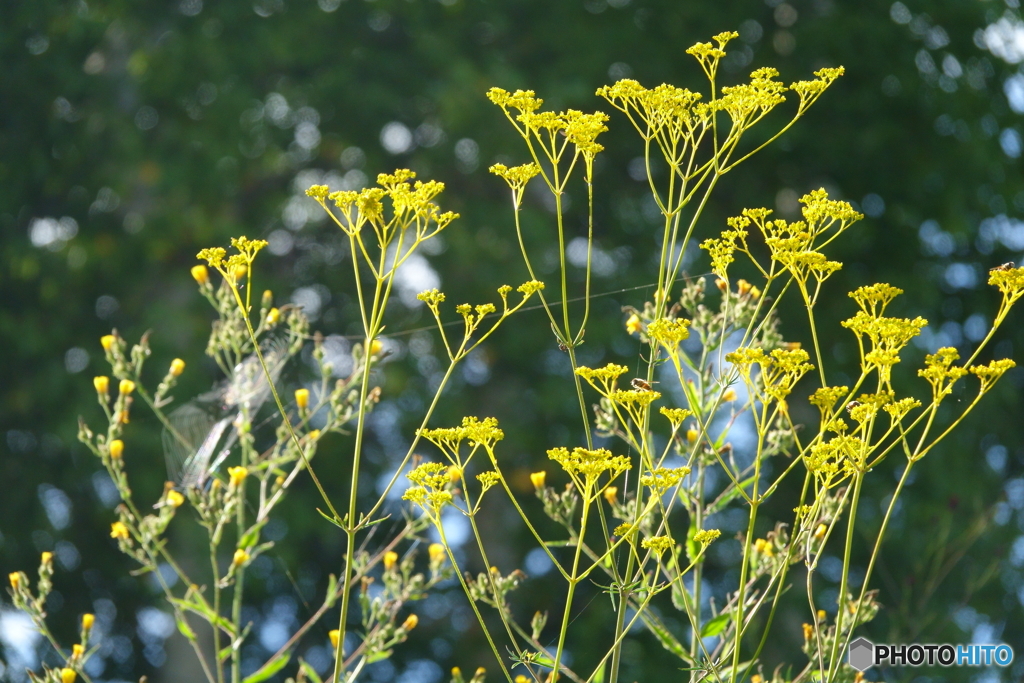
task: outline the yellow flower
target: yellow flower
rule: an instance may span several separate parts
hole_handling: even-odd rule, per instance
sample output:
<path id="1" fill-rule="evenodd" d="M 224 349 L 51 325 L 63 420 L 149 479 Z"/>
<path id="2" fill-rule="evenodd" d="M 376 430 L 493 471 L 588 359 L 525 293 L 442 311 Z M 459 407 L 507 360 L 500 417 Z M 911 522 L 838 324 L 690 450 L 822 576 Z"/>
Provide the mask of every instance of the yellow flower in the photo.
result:
<path id="1" fill-rule="evenodd" d="M 77 677 L 77 673 L 73 669 L 69 668 L 63 668 L 60 672 L 61 683 L 75 683 Z"/>
<path id="2" fill-rule="evenodd" d="M 696 532 L 692 540 L 703 545 L 707 545 L 713 542 L 719 538 L 721 534 L 721 531 L 717 529 L 707 529 Z"/>
<path id="3" fill-rule="evenodd" d="M 821 540 L 825 536 L 828 527 L 823 523 L 819 524 L 815 531 L 814 536 L 816 539 Z"/>
<path id="4" fill-rule="evenodd" d="M 131 380 L 126 379 L 122 379 L 119 384 L 119 390 L 120 394 L 127 396 L 133 392 L 135 388 L 135 383 Z"/>
<path id="5" fill-rule="evenodd" d="M 173 508 L 176 508 L 182 505 L 184 501 L 184 496 L 179 492 L 175 490 L 169 490 L 166 496 L 167 503 Z"/>
<path id="6" fill-rule="evenodd" d="M 375 356 L 380 355 L 384 349 L 384 345 L 382 341 L 378 339 L 374 339 L 371 343 L 370 348 L 370 355 Z"/>
<path id="7" fill-rule="evenodd" d="M 803 634 L 805 641 L 809 641 L 813 639 L 814 635 L 814 628 L 811 624 L 805 623 L 802 626 L 803 630 Z"/>
<path id="8" fill-rule="evenodd" d="M 53 553 L 48 551 L 41 552 L 41 565 L 51 565 L 52 561 Z"/>
<path id="9" fill-rule="evenodd" d="M 106 396 L 109 391 L 109 377 L 105 376 L 95 376 L 93 382 L 97 393 Z"/>
<path id="10" fill-rule="evenodd" d="M 236 281 L 243 279 L 247 275 L 248 271 L 248 267 L 243 264 L 238 264 L 233 267 L 231 273 Z"/>
<path id="11" fill-rule="evenodd" d="M 514 683 L 529 683 L 529 679 L 524 675 L 520 674 L 514 679 Z"/>
<path id="12" fill-rule="evenodd" d="M 237 487 L 241 485 L 248 473 L 246 468 L 241 466 L 229 467 L 228 472 L 230 479 L 231 486 Z"/>
<path id="13" fill-rule="evenodd" d="M 338 645 L 340 637 L 340 630 L 334 629 L 329 632 L 329 636 L 332 647 L 336 649 Z"/>
<path id="14" fill-rule="evenodd" d="M 826 611 L 820 608 L 817 612 L 817 618 L 819 622 L 826 620 L 827 616 Z"/>
<path id="15" fill-rule="evenodd" d="M 250 556 L 246 550 L 240 548 L 235 551 L 233 558 L 233 563 L 236 567 L 245 564 L 250 558 Z"/>
<path id="16" fill-rule="evenodd" d="M 764 683 L 763 678 L 761 675 L 755 674 L 753 675 L 752 675 L 750 679 L 750 683 Z"/>
<path id="17" fill-rule="evenodd" d="M 734 389 L 730 387 L 723 393 L 722 400 L 725 402 L 731 402 L 737 400 L 737 395 Z"/>
<path id="18" fill-rule="evenodd" d="M 310 393 L 308 389 L 302 388 L 296 390 L 294 395 L 297 406 L 301 410 L 305 410 L 308 406 Z"/>
<path id="19" fill-rule="evenodd" d="M 603 494 L 605 499 L 609 505 L 614 505 L 617 501 L 617 494 L 618 488 L 614 486 L 610 486 L 605 489 Z"/>
<path id="20" fill-rule="evenodd" d="M 538 472 L 534 472 L 530 474 L 530 479 L 535 488 L 539 490 L 544 488 L 546 480 L 546 471 L 540 471 Z"/>
<path id="21" fill-rule="evenodd" d="M 175 377 L 180 376 L 183 372 L 185 368 L 185 362 L 179 358 L 175 358 L 170 365 L 169 374 Z"/>
<path id="22" fill-rule="evenodd" d="M 641 320 L 638 315 L 632 314 L 627 320 L 625 326 L 627 333 L 631 335 L 641 331 L 643 326 Z"/>
<path id="23" fill-rule="evenodd" d="M 405 620 L 402 625 L 401 628 L 407 631 L 414 629 L 418 624 L 418 616 L 415 614 L 410 614 Z"/>
<path id="24" fill-rule="evenodd" d="M 459 481 L 462 477 L 462 468 L 453 465 L 448 468 L 447 472 L 449 480 L 453 483 Z"/>
<path id="25" fill-rule="evenodd" d="M 397 552 L 391 551 L 387 551 L 384 555 L 383 560 L 383 564 L 386 571 L 391 571 L 395 566 L 398 560 L 399 556 Z"/>
<path id="26" fill-rule="evenodd" d="M 774 556 L 774 548 L 770 541 L 763 539 L 756 539 L 754 543 L 754 551 L 772 557 Z"/>
<path id="27" fill-rule="evenodd" d="M 111 528 L 110 537 L 121 540 L 129 540 L 129 531 L 125 524 L 119 521 L 112 523 Z"/>
<path id="28" fill-rule="evenodd" d="M 72 646 L 72 658 L 77 659 L 82 657 L 84 653 L 85 649 L 83 645 L 77 643 Z"/>
<path id="29" fill-rule="evenodd" d="M 191 274 L 198 284 L 203 285 L 207 284 L 209 281 L 209 275 L 207 267 L 201 264 L 191 267 Z"/>
<path id="30" fill-rule="evenodd" d="M 95 620 L 94 614 L 90 613 L 85 613 L 82 617 L 82 629 L 89 632 L 92 628 Z"/>
<path id="31" fill-rule="evenodd" d="M 428 553 L 431 564 L 439 564 L 446 558 L 446 552 L 444 546 L 439 543 L 433 543 L 428 546 Z"/>
<path id="32" fill-rule="evenodd" d="M 110 442 L 108 446 L 110 457 L 116 460 L 121 458 L 123 454 L 124 446 L 123 440 L 115 439 Z"/>
<path id="33" fill-rule="evenodd" d="M 268 325 L 276 325 L 280 318 L 280 313 L 279 309 L 275 307 L 270 309 L 267 314 L 267 318 L 266 318 Z"/>
<path id="34" fill-rule="evenodd" d="M 694 428 L 689 428 L 686 433 L 686 437 L 689 443 L 695 443 L 699 435 L 698 431 Z"/>
<path id="35" fill-rule="evenodd" d="M 109 351 L 113 346 L 116 340 L 115 336 L 111 334 L 101 336 L 100 342 L 102 347 L 105 351 Z"/>
<path id="36" fill-rule="evenodd" d="M 16 590 L 19 588 L 21 580 L 19 572 L 13 572 L 9 574 L 9 581 L 12 588 Z"/>

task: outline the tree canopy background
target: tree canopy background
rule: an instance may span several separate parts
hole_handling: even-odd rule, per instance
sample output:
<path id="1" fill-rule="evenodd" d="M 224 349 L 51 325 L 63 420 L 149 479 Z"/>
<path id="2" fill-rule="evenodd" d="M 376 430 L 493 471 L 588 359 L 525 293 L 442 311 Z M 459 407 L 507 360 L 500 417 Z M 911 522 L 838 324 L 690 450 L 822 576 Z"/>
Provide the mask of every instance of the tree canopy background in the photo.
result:
<path id="1" fill-rule="evenodd" d="M 107 632 L 103 679 L 194 680 L 180 638 L 150 611 L 156 596 L 108 537 L 112 500 L 98 465 L 75 440 L 77 415 L 98 415 L 90 376 L 107 372 L 98 340 L 114 326 L 130 341 L 151 329 L 157 369 L 178 355 L 189 364 L 176 395 L 183 398 L 206 390 L 217 376 L 202 352 L 211 315 L 188 274 L 196 252 L 242 234 L 271 241 L 256 277 L 281 300 L 302 303 L 325 335 L 356 333 L 343 241 L 302 191 L 316 181 L 357 189 L 379 172 L 405 167 L 448 184 L 442 205 L 463 215 L 445 234 L 445 247 L 409 272 L 407 290 L 440 285 L 452 300 L 479 300 L 499 285 L 523 281 L 504 184 L 485 171 L 492 162 L 525 162 L 521 142 L 483 93 L 491 86 L 534 89 L 552 108 L 609 109 L 593 90 L 621 78 L 697 86 L 699 70 L 684 48 L 723 30 L 740 31 L 724 64 L 724 81 L 741 80 L 756 66 L 775 65 L 789 83 L 822 66 L 844 65 L 847 73 L 783 140 L 724 178 L 697 232 L 714 235 L 744 207 L 766 206 L 793 216 L 800 194 L 820 186 L 860 207 L 867 218 L 836 245 L 845 269 L 831 280 L 823 316 L 839 321 L 853 310 L 845 291 L 878 280 L 905 288 L 899 311 L 932 321 L 904 372 L 939 345 L 969 345 L 990 320 L 997 299 L 984 284 L 988 267 L 1020 258 L 1024 245 L 1021 115 L 1024 111 L 1024 28 L 1016 0 L 844 1 L 498 0 L 175 0 L 34 0 L 0 5 L 0 341 L 5 352 L 0 377 L 0 573 L 36 566 L 40 550 L 55 550 L 59 568 L 49 610 L 56 632 L 70 638 L 80 613 L 94 610 Z M 890 530 L 876 582 L 884 609 L 865 634 L 889 642 L 1007 641 L 1024 654 L 1024 441 L 1020 427 L 1024 378 L 1019 369 L 919 471 Z M 544 459 L 544 448 L 576 438 L 576 402 L 564 377 L 565 364 L 540 313 L 526 313 L 475 358 L 442 405 L 438 426 L 468 414 L 495 415 L 502 421 L 511 467 L 523 476 Z M 589 362 L 635 360 L 638 347 L 620 328 L 621 308 L 649 298 L 657 233 L 632 162 L 643 150 L 625 119 L 613 114 L 597 174 L 596 235 L 605 266 L 594 287 L 605 326 L 590 331 L 583 352 Z M 316 515 L 316 494 L 305 480 L 288 502 L 273 561 L 263 564 L 249 608 L 255 631 L 247 646 L 253 659 L 304 618 L 341 562 L 343 535 Z M 423 625 L 393 659 L 370 670 L 372 680 L 435 681 L 453 664 L 469 671 L 489 660 L 460 592 L 450 591 L 418 609 Z M 412 428 L 403 412 L 417 407 L 435 369 L 429 332 L 395 335 L 370 458 L 382 474 Z M 128 465 L 136 490 L 158 492 L 165 477 L 157 422 L 138 406 L 129 435 Z M 628 680 L 659 680 L 677 667 L 647 635 L 630 637 Z M 777 619 L 769 662 L 799 661 L 801 612 L 794 608 Z M 342 494 L 351 445 L 340 436 L 322 445 L 317 471 Z M 524 566 L 528 537 L 499 514 L 490 522 L 509 540 L 495 558 L 504 571 Z M 537 576 L 517 591 L 524 616 L 562 600 Z M 539 194 L 527 200 L 528 235 L 550 245 L 551 216 Z M 837 324 L 826 332 L 826 346 L 839 364 L 854 362 L 853 341 Z M 406 333 L 430 322 L 412 305 L 397 308 L 387 333 Z M 1024 349 L 1019 311 L 996 342 L 996 357 Z M 610 626 L 584 609 L 577 634 L 605 637 Z M 311 661 L 326 644 L 326 625 L 299 648 Z M 884 476 L 875 478 L 876 506 L 861 506 L 869 523 L 888 494 Z M 784 331 L 795 339 L 806 334 L 795 315 Z M 188 521 L 179 521 L 181 552 L 189 548 Z M 20 651 L 10 638 L 0 646 L 12 663 Z M 688 265 L 691 275 L 709 270 L 699 255 Z M 586 642 L 577 641 L 572 657 L 587 659 Z"/>

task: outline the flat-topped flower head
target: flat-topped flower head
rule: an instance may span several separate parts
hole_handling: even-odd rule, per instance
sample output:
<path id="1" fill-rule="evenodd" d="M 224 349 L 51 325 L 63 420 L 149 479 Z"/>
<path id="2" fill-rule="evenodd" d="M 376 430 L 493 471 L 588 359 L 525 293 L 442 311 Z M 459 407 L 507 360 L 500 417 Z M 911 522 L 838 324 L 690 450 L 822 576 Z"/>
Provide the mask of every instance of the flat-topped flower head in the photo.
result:
<path id="1" fill-rule="evenodd" d="M 651 550 L 655 555 L 659 556 L 673 547 L 674 544 L 670 538 L 666 536 L 656 536 L 641 540 L 641 546 L 645 549 Z"/>
<path id="2" fill-rule="evenodd" d="M 1006 358 L 992 361 L 986 365 L 978 365 L 970 367 L 970 372 L 978 377 L 981 383 L 980 393 L 985 393 L 990 390 L 1003 374 L 1016 366 L 1015 362 L 1011 359 Z"/>
<path id="3" fill-rule="evenodd" d="M 652 339 L 662 344 L 669 349 L 673 349 L 681 342 L 685 340 L 689 337 L 689 329 L 691 321 L 681 318 L 660 318 L 647 325 L 647 335 Z"/>
<path id="4" fill-rule="evenodd" d="M 540 167 L 533 162 L 513 167 L 508 167 L 503 164 L 494 164 L 489 169 L 490 172 L 504 179 L 511 189 L 519 191 L 534 177 L 540 173 Z"/>
<path id="5" fill-rule="evenodd" d="M 675 486 L 690 473 L 691 469 L 687 467 L 673 468 L 657 468 L 646 474 L 642 475 L 640 480 L 642 485 L 652 489 L 659 494 L 664 493 L 666 490 Z"/>
<path id="6" fill-rule="evenodd" d="M 453 501 L 453 494 L 446 489 L 451 482 L 448 465 L 434 462 L 425 462 L 414 469 L 405 476 L 415 485 L 405 492 L 402 498 L 418 505 L 435 518 L 442 508 Z"/>
<path id="7" fill-rule="evenodd" d="M 988 284 L 995 286 L 1003 293 L 1004 299 L 1014 303 L 1024 292 L 1024 267 L 1011 267 L 1001 266 L 990 271 Z"/>
<path id="8" fill-rule="evenodd" d="M 689 409 L 677 408 L 661 407 L 659 412 L 667 418 L 672 426 L 673 430 L 678 429 L 686 418 L 693 414 Z"/>
<path id="9" fill-rule="evenodd" d="M 632 467 L 628 458 L 624 456 L 614 456 L 608 449 L 588 449 L 577 447 L 570 451 L 566 448 L 560 447 L 548 450 L 548 457 L 559 464 L 571 477 L 579 490 L 586 495 L 596 495 L 593 490 L 599 478 L 605 473 L 609 474 L 609 482 Z"/>
<path id="10" fill-rule="evenodd" d="M 718 539 L 721 535 L 721 531 L 717 529 L 705 529 L 696 532 L 693 537 L 693 541 L 703 546 L 706 546 Z"/>

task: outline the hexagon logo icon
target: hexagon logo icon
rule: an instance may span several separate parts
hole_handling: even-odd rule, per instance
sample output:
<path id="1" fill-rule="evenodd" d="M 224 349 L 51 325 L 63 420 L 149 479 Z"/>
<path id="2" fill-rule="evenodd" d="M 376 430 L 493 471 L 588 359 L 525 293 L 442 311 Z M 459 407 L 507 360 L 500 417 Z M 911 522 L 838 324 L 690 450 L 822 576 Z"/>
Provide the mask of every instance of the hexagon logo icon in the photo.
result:
<path id="1" fill-rule="evenodd" d="M 858 671 L 862 672 L 871 667 L 874 662 L 874 645 L 864 637 L 860 637 L 850 643 L 849 647 L 848 660 L 849 665 Z"/>

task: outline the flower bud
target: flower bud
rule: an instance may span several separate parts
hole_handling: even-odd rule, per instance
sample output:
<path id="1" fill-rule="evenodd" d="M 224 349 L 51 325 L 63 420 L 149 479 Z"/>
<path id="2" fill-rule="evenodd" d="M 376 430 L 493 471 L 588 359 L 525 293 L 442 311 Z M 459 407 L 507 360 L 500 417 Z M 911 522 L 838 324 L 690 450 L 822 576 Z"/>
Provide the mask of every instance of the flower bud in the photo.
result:
<path id="1" fill-rule="evenodd" d="M 48 566 L 52 566 L 53 553 L 48 551 L 41 552 L 41 565 Z"/>
<path id="2" fill-rule="evenodd" d="M 186 364 L 183 360 L 179 358 L 175 358 L 170 364 L 169 373 L 171 376 L 176 377 L 180 376 L 183 372 Z"/>
<path id="3" fill-rule="evenodd" d="M 823 524 L 819 524 L 815 531 L 814 535 L 815 539 L 820 540 L 824 537 L 826 533 L 828 528 L 826 524 L 822 523 Z"/>
<path id="4" fill-rule="evenodd" d="M 133 392 L 135 388 L 135 383 L 131 380 L 126 379 L 122 379 L 119 384 L 119 390 L 120 394 L 127 396 Z"/>
<path id="5" fill-rule="evenodd" d="M 458 482 L 462 477 L 462 469 L 457 466 L 453 465 L 448 467 L 447 473 L 449 480 L 453 483 Z"/>
<path id="6" fill-rule="evenodd" d="M 280 310 L 276 307 L 270 309 L 267 314 L 267 323 L 270 325 L 276 325 L 280 318 Z"/>
<path id="7" fill-rule="evenodd" d="M 123 441 L 119 439 L 114 439 L 108 444 L 108 449 L 110 457 L 116 460 L 122 458 L 124 447 Z"/>
<path id="8" fill-rule="evenodd" d="M 95 391 L 104 397 L 108 395 L 109 391 L 109 377 L 105 376 L 96 376 L 93 380 Z"/>
<path id="9" fill-rule="evenodd" d="M 308 389 L 300 388 L 295 391 L 295 400 L 297 405 L 300 410 L 305 410 L 308 406 L 310 393 Z"/>
<path id="10" fill-rule="evenodd" d="M 687 441 L 692 444 L 698 439 L 699 433 L 695 428 L 691 428 L 687 430 L 686 435 Z"/>
<path id="11" fill-rule="evenodd" d="M 129 540 L 129 531 L 125 524 L 119 521 L 112 523 L 111 528 L 110 537 L 119 540 Z"/>
<path id="12" fill-rule="evenodd" d="M 240 548 L 235 551 L 233 558 L 233 565 L 237 567 L 242 565 L 246 563 L 250 558 L 250 556 L 246 550 Z"/>
<path id="13" fill-rule="evenodd" d="M 109 351 L 114 346 L 116 339 L 115 335 L 109 334 L 101 337 L 100 342 L 102 347 L 105 351 Z"/>
<path id="14" fill-rule="evenodd" d="M 236 281 L 243 279 L 247 275 L 248 271 L 248 266 L 241 264 L 235 266 L 232 270 L 231 274 Z"/>
<path id="15" fill-rule="evenodd" d="M 179 491 L 173 490 L 167 491 L 166 498 L 167 504 L 174 508 L 180 507 L 184 501 L 184 496 Z"/>
<path id="16" fill-rule="evenodd" d="M 402 625 L 401 628 L 407 631 L 414 629 L 418 624 L 418 616 L 415 614 L 410 614 L 405 620 Z"/>
<path id="17" fill-rule="evenodd" d="M 81 658 L 84 655 L 85 649 L 84 645 L 77 643 L 72 646 L 72 658 L 77 659 Z"/>
<path id="18" fill-rule="evenodd" d="M 94 614 L 90 613 L 85 613 L 82 617 L 82 629 L 86 631 L 90 631 L 94 624 L 95 618 Z"/>
<path id="19" fill-rule="evenodd" d="M 530 474 L 530 479 L 535 488 L 539 490 L 544 488 L 546 480 L 546 471 L 538 471 Z"/>
<path id="20" fill-rule="evenodd" d="M 397 552 L 391 551 L 387 551 L 383 557 L 383 563 L 385 571 L 391 571 L 397 563 L 399 557 Z"/>
<path id="21" fill-rule="evenodd" d="M 720 291 L 724 292 L 728 290 L 728 284 L 726 280 L 719 278 L 716 281 L 716 285 Z M 742 280 L 739 282 L 743 282 Z"/>
<path id="22" fill-rule="evenodd" d="M 723 402 L 731 402 L 737 400 L 737 395 L 734 389 L 730 387 L 723 393 L 722 398 Z"/>
<path id="23" fill-rule="evenodd" d="M 329 636 L 332 647 L 336 649 L 338 645 L 340 637 L 340 630 L 334 629 L 329 632 Z"/>
<path id="24" fill-rule="evenodd" d="M 21 574 L 18 572 L 13 572 L 9 574 L 9 582 L 12 588 L 16 590 L 19 588 L 21 581 Z"/>
<path id="25" fill-rule="evenodd" d="M 381 354 L 384 349 L 384 345 L 382 341 L 378 339 L 374 339 L 371 343 L 370 348 L 370 354 L 373 356 L 377 356 Z"/>
<path id="26" fill-rule="evenodd" d="M 60 675 L 61 683 L 75 683 L 77 677 L 77 673 L 73 669 L 69 668 L 61 668 Z"/>
<path id="27" fill-rule="evenodd" d="M 737 282 L 737 290 L 740 295 L 744 295 L 752 291 L 752 286 L 749 282 L 744 279 L 739 279 Z"/>
<path id="28" fill-rule="evenodd" d="M 433 543 L 428 546 L 428 553 L 431 564 L 439 564 L 444 561 L 446 554 L 444 546 L 439 543 Z"/>
<path id="29" fill-rule="evenodd" d="M 614 505 L 617 501 L 617 494 L 618 490 L 617 487 L 609 486 L 604 491 L 603 495 L 605 499 L 609 505 Z"/>
<path id="30" fill-rule="evenodd" d="M 638 315 L 634 313 L 627 320 L 625 326 L 627 333 L 631 335 L 636 333 L 642 330 L 642 322 Z"/>
<path id="31" fill-rule="evenodd" d="M 805 623 L 802 626 L 803 630 L 803 634 L 805 641 L 811 641 L 814 637 L 814 628 L 811 624 Z"/>
<path id="32" fill-rule="evenodd" d="M 207 267 L 201 264 L 191 267 L 191 273 L 193 277 L 199 285 L 206 285 L 209 281 L 209 275 Z"/>

